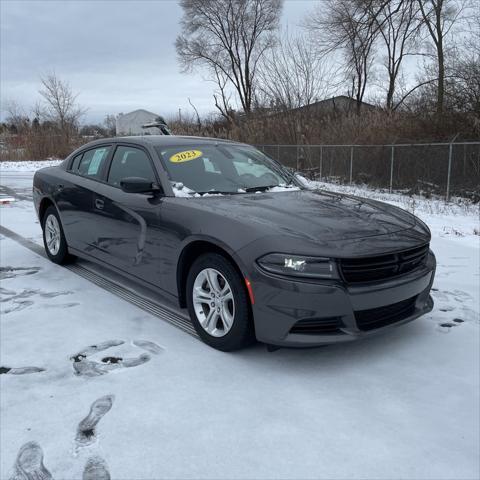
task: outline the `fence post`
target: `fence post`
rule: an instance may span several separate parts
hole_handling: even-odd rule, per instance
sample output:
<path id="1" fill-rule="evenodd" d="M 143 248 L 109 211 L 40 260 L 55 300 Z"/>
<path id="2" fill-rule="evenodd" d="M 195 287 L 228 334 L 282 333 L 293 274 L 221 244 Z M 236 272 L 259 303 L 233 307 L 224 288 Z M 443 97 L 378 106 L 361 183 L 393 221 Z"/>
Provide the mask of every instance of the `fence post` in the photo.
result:
<path id="1" fill-rule="evenodd" d="M 277 144 L 277 161 L 280 162 L 280 146 L 281 145 Z"/>
<path id="2" fill-rule="evenodd" d="M 447 177 L 446 198 L 446 202 L 449 202 L 450 194 L 450 187 L 451 167 L 453 151 L 453 144 L 457 137 L 458 137 L 459 133 L 457 133 L 453 138 L 450 143 L 449 146 L 449 151 L 448 164 Z"/>
<path id="3" fill-rule="evenodd" d="M 319 181 L 322 181 L 322 176 L 323 158 L 323 146 L 320 146 L 320 155 L 319 172 Z"/>
<path id="4" fill-rule="evenodd" d="M 349 182 L 350 186 L 352 183 L 353 165 L 354 148 L 355 147 L 351 146 L 350 163 L 350 167 Z"/>
<path id="5" fill-rule="evenodd" d="M 390 183 L 389 192 L 392 193 L 393 181 L 393 177 L 394 159 L 394 145 L 392 145 L 391 148 L 391 153 L 390 172 Z"/>
<path id="6" fill-rule="evenodd" d="M 296 170 L 298 173 L 299 169 L 299 147 L 297 144 L 296 151 L 297 155 L 296 156 Z"/>

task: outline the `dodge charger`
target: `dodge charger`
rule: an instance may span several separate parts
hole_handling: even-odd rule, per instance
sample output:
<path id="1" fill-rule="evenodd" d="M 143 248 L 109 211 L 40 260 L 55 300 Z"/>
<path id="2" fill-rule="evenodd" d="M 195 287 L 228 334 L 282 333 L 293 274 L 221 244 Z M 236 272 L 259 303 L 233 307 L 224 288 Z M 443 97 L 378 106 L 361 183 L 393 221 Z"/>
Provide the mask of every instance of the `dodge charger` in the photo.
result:
<path id="1" fill-rule="evenodd" d="M 252 146 L 224 140 L 190 137 L 154 135 L 96 140 L 76 150 L 58 166 L 43 168 L 35 173 L 33 185 L 34 202 L 42 228 L 46 254 L 55 263 L 62 264 L 78 257 L 101 264 L 186 308 L 198 335 L 209 345 L 224 352 L 239 349 L 257 340 L 272 346 L 311 346 L 359 339 L 411 321 L 432 310 L 433 304 L 430 293 L 435 271 L 435 257 L 429 247 L 430 231 L 420 219 L 399 208 L 372 200 L 307 187 L 300 177 Z"/>

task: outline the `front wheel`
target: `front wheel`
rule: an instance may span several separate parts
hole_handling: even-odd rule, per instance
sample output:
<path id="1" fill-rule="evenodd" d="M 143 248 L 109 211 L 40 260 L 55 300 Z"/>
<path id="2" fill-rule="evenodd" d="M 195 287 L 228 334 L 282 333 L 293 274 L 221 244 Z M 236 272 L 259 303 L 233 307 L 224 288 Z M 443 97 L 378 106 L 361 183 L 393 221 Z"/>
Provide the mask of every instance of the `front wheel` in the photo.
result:
<path id="1" fill-rule="evenodd" d="M 254 342 L 254 336 L 248 296 L 242 277 L 228 260 L 222 256 L 214 253 L 210 253 L 201 256 L 193 263 L 187 278 L 187 304 L 190 316 L 197 332 L 204 342 L 216 349 L 223 351 L 231 351 L 240 349 Z"/>
<path id="2" fill-rule="evenodd" d="M 53 262 L 59 264 L 65 264 L 70 262 L 73 257 L 68 252 L 68 247 L 58 213 L 54 206 L 50 206 L 46 210 L 42 220 L 44 246 L 48 257 Z"/>

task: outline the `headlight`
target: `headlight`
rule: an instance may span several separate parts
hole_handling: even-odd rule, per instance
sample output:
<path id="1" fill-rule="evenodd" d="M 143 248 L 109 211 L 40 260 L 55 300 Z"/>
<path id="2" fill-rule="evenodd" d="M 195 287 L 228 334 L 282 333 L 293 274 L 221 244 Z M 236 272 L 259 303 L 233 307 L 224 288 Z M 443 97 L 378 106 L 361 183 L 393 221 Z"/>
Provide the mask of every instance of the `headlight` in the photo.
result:
<path id="1" fill-rule="evenodd" d="M 331 259 L 320 257 L 310 257 L 275 253 L 266 255 L 257 260 L 257 263 L 265 270 L 269 272 L 284 275 L 315 278 L 338 278 L 335 264 Z"/>

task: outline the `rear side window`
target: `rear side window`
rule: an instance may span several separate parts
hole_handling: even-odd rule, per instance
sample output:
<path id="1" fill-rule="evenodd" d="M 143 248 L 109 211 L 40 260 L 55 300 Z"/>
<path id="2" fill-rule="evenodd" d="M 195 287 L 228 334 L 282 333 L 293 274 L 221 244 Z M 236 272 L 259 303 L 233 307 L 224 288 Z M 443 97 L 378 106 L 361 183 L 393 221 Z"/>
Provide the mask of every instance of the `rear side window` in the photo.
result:
<path id="1" fill-rule="evenodd" d="M 107 182 L 113 186 L 119 187 L 122 179 L 129 177 L 138 177 L 146 179 L 152 182 L 156 182 L 157 180 L 152 166 L 148 156 L 143 150 L 134 147 L 118 146 L 112 160 Z"/>
<path id="2" fill-rule="evenodd" d="M 83 155 L 83 153 L 80 154 L 74 157 L 73 161 L 71 162 L 71 166 L 69 170 L 74 172 L 78 171 L 78 167 L 81 159 Z"/>
<path id="3" fill-rule="evenodd" d="M 111 147 L 102 147 L 93 149 L 83 153 L 81 158 L 76 169 L 74 168 L 72 170 L 82 176 L 94 178 L 98 178 L 100 176 L 101 170 L 108 156 Z M 74 161 L 74 167 L 75 167 L 75 162 L 76 158 Z"/>

